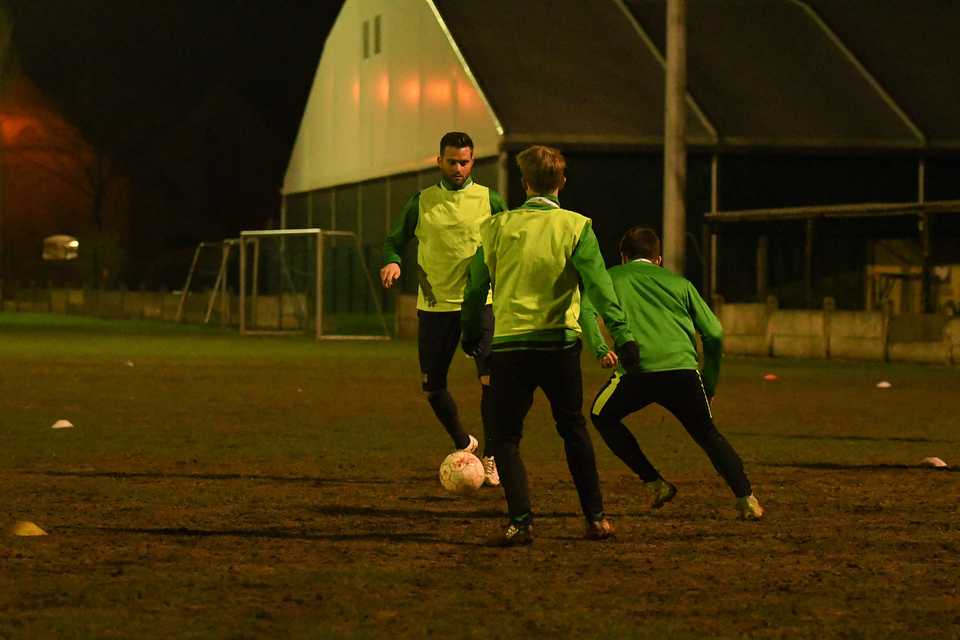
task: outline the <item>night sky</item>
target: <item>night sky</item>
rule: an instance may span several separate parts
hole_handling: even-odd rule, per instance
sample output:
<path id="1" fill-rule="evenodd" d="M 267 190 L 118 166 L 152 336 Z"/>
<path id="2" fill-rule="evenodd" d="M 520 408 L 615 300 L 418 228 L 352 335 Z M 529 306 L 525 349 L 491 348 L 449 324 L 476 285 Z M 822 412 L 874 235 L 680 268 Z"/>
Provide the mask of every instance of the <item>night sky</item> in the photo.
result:
<path id="1" fill-rule="evenodd" d="M 128 286 L 173 284 L 185 274 L 183 261 L 198 241 L 235 236 L 239 230 L 278 224 L 282 178 L 325 39 L 343 3 L 337 0 L 303 0 L 280 2 L 261 0 L 8 0 L 7 5 L 14 24 L 13 45 L 20 69 L 69 123 L 77 126 L 91 146 L 109 160 L 109 171 L 127 183 L 130 221 L 124 233 L 128 258 L 120 276 Z"/>

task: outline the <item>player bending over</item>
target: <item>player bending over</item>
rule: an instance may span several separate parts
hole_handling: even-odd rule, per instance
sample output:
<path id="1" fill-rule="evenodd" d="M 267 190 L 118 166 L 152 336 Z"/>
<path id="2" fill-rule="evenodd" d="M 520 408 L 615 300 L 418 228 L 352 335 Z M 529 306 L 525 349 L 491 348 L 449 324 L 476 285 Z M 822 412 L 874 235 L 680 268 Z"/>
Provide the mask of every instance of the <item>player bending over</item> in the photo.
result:
<path id="1" fill-rule="evenodd" d="M 609 275 L 639 347 L 639 367 L 624 367 L 622 360 L 613 376 L 599 391 L 591 409 L 591 419 L 610 449 L 642 478 L 652 495 L 651 508 L 658 509 L 674 498 L 677 488 L 663 478 L 641 450 L 635 438 L 621 420 L 652 403 L 658 403 L 672 413 L 706 454 L 736 496 L 736 506 L 740 519 L 759 520 L 764 512 L 753 493 L 739 456 L 714 425 L 710 405 L 717 384 L 722 350 L 722 327 L 690 281 L 663 268 L 659 238 L 653 230 L 637 226 L 628 230 L 620 242 L 621 265 L 609 269 Z M 589 299 L 584 300 L 582 320 L 587 343 L 605 368 L 618 365 L 616 354 L 609 351 L 596 322 L 597 313 Z M 695 331 L 701 334 L 705 361 L 702 378 L 698 368 Z"/>
<path id="2" fill-rule="evenodd" d="M 482 245 L 472 263 L 463 305 L 463 350 L 474 353 L 481 339 L 482 310 L 492 284 L 496 324 L 490 361 L 494 419 L 492 441 L 511 521 L 502 533 L 489 541 L 495 546 L 512 546 L 532 543 L 532 516 L 526 473 L 519 451 L 524 419 L 531 405 L 535 390 L 540 386 L 550 403 L 557 430 L 564 441 L 566 457 L 586 521 L 586 538 L 598 540 L 611 537 L 615 531 L 605 515 L 594 452 L 582 411 L 583 392 L 580 359 L 581 352 L 579 319 L 581 281 L 609 327 L 624 364 L 636 363 L 636 347 L 617 301 L 588 217 L 560 208 L 558 193 L 565 183 L 563 156 L 555 149 L 534 145 L 517 156 L 527 200 L 520 208 L 493 216 L 480 225 Z"/>
<path id="3" fill-rule="evenodd" d="M 447 389 L 447 375 L 460 339 L 461 327 L 461 308 L 468 267 L 480 243 L 479 224 L 507 207 L 496 191 L 473 182 L 470 176 L 474 163 L 474 143 L 465 132 L 449 132 L 442 137 L 437 162 L 441 175 L 440 182 L 413 195 L 405 205 L 397 225 L 384 242 L 384 265 L 379 274 L 383 287 L 390 288 L 398 281 L 401 271 L 402 254 L 409 241 L 416 237 L 419 243 L 417 256 L 418 292 L 418 350 L 423 390 L 431 407 L 453 441 L 455 448 L 475 453 L 479 445 L 478 440 L 464 430 L 459 417 L 457 405 Z M 493 329 L 493 317 L 489 298 L 481 306 L 480 345 L 474 357 L 481 386 L 481 419 L 485 436 L 483 461 L 486 485 L 495 486 L 500 482 L 489 442 L 490 404 L 488 355 Z"/>

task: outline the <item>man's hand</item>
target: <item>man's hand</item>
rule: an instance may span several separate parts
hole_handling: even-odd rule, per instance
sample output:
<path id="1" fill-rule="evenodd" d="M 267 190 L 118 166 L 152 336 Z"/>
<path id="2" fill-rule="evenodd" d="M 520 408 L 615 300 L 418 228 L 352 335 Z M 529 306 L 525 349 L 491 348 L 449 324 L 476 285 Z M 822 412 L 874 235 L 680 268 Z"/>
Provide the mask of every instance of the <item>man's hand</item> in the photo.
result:
<path id="1" fill-rule="evenodd" d="M 616 350 L 616 354 L 623 369 L 628 372 L 633 369 L 639 366 L 639 352 L 638 347 L 635 341 L 628 341 L 619 346 Z"/>
<path id="2" fill-rule="evenodd" d="M 599 358 L 600 366 L 605 369 L 613 368 L 618 364 L 618 359 L 616 353 L 612 351 L 608 351 L 605 355 Z"/>
<path id="3" fill-rule="evenodd" d="M 481 342 L 481 338 L 471 339 L 464 338 L 461 342 L 462 349 L 466 355 L 472 358 L 475 358 L 482 354 Z"/>
<path id="4" fill-rule="evenodd" d="M 380 277 L 383 288 L 390 289 L 398 280 L 401 274 L 400 266 L 396 263 L 389 263 L 380 270 Z"/>

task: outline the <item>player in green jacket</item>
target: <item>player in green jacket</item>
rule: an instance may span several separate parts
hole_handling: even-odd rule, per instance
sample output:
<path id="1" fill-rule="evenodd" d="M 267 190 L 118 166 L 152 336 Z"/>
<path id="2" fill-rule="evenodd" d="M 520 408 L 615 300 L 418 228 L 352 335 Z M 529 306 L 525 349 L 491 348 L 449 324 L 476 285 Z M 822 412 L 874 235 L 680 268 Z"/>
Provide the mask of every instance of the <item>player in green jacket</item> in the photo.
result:
<path id="1" fill-rule="evenodd" d="M 418 279 L 418 350 L 423 390 L 432 409 L 449 434 L 456 448 L 475 453 L 480 443 L 463 429 L 456 403 L 447 388 L 447 374 L 460 339 L 460 313 L 468 266 L 480 243 L 479 224 L 494 214 L 507 209 L 498 192 L 473 182 L 470 176 L 474 163 L 474 143 L 465 132 L 449 132 L 442 137 L 437 161 L 441 174 L 440 182 L 417 193 L 408 200 L 395 227 L 384 243 L 384 265 L 380 272 L 381 284 L 388 289 L 397 282 L 401 273 L 402 253 L 410 240 L 418 239 L 417 269 Z M 488 355 L 494 317 L 487 299 L 482 312 L 481 347 L 474 358 L 481 385 L 481 421 L 486 435 L 489 429 L 490 407 Z M 495 486 L 500 482 L 488 438 L 485 434 L 483 462 L 485 473 L 485 484 Z"/>
<path id="2" fill-rule="evenodd" d="M 534 145 L 516 156 L 528 200 L 519 208 L 493 216 L 481 223 L 481 246 L 471 265 L 462 313 L 464 351 L 474 353 L 480 344 L 482 311 L 491 286 L 496 323 L 490 359 L 491 389 L 494 416 L 492 442 L 511 520 L 505 530 L 489 542 L 497 546 L 512 546 L 532 543 L 532 516 L 526 472 L 518 450 L 525 418 L 537 387 L 541 388 L 548 398 L 586 521 L 586 538 L 596 540 L 610 538 L 615 531 L 605 516 L 594 452 L 582 411 L 583 392 L 580 359 L 580 285 L 589 294 L 613 335 L 621 361 L 626 365 L 637 360 L 636 346 L 617 301 L 588 217 L 560 208 L 558 193 L 565 183 L 563 156 L 556 149 Z"/>
<path id="3" fill-rule="evenodd" d="M 722 329 L 718 320 L 689 281 L 663 268 L 659 238 L 653 230 L 634 226 L 621 238 L 620 249 L 622 264 L 608 271 L 639 348 L 639 365 L 635 368 L 621 365 L 598 393 L 591 409 L 591 419 L 610 449 L 644 480 L 653 497 L 651 507 L 660 508 L 676 496 L 677 488 L 663 478 L 642 452 L 635 438 L 622 421 L 625 416 L 656 402 L 676 416 L 697 444 L 703 449 L 736 496 L 739 517 L 756 521 L 762 517 L 763 510 L 754 496 L 739 455 L 714 426 L 710 404 L 716 390 L 722 353 Z M 584 335 L 595 356 L 608 368 L 618 365 L 616 354 L 609 351 L 597 325 L 597 311 L 587 298 L 583 306 Z M 703 376 L 699 373 L 695 333 L 701 334 L 704 357 Z"/>

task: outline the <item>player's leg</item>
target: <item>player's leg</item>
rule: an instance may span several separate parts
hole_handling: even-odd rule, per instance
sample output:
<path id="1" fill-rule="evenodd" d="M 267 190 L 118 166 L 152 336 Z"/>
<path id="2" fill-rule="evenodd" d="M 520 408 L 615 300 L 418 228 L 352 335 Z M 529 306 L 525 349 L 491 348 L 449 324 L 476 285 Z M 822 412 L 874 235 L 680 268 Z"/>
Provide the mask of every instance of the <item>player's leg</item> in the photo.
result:
<path id="1" fill-rule="evenodd" d="M 557 430 L 563 439 L 568 467 L 576 487 L 587 526 L 586 533 L 588 538 L 595 539 L 609 538 L 613 535 L 613 527 L 605 516 L 595 455 L 582 411 L 583 398 L 581 365 L 580 360 L 581 346 L 579 342 L 573 347 L 557 351 L 537 351 L 539 383 L 550 403 Z"/>
<path id="2" fill-rule="evenodd" d="M 490 540 L 491 545 L 510 546 L 532 542 L 531 527 L 532 517 L 527 476 L 519 450 L 524 420 L 531 405 L 535 384 L 530 375 L 529 351 L 492 352 L 489 360 L 490 368 L 490 388 L 493 416 L 490 438 L 507 504 L 510 523 L 503 533 Z"/>
<path id="3" fill-rule="evenodd" d="M 466 433 L 460 421 L 457 405 L 447 389 L 447 375 L 452 358 L 459 345 L 460 327 L 460 312 L 427 312 L 418 310 L 418 351 L 422 382 L 422 388 L 433 411 L 453 441 L 455 448 L 473 451 L 477 446 L 476 439 Z"/>
<path id="4" fill-rule="evenodd" d="M 660 474 L 643 452 L 634 436 L 622 421 L 629 414 L 640 410 L 650 403 L 641 385 L 633 384 L 641 374 L 615 374 L 598 392 L 593 402 L 590 413 L 592 422 L 611 451 L 645 482 L 651 482 L 660 478 Z"/>
<path id="5" fill-rule="evenodd" d="M 481 459 L 484 465 L 485 475 L 484 485 L 489 486 L 498 486 L 500 482 L 491 441 L 493 415 L 492 396 L 490 390 L 490 375 L 489 360 L 494 328 L 494 320 L 492 305 L 487 305 L 483 311 L 481 322 L 481 332 L 480 353 L 475 359 L 478 377 L 481 385 L 481 401 L 480 412 L 484 432 L 483 453 Z"/>
<path id="6" fill-rule="evenodd" d="M 664 381 L 668 381 L 670 390 L 658 402 L 675 415 L 694 440 L 705 452 L 718 472 L 728 485 L 738 500 L 738 510 L 742 502 L 756 507 L 753 520 L 762 516 L 762 510 L 752 495 L 752 488 L 743 466 L 742 460 L 732 446 L 717 429 L 713 421 L 710 404 L 705 392 L 699 372 L 694 370 L 680 370 L 657 373 Z"/>
<path id="7" fill-rule="evenodd" d="M 656 392 L 656 378 L 646 373 L 635 372 L 620 376 L 616 374 L 601 388 L 593 402 L 590 413 L 592 422 L 611 451 L 643 480 L 645 488 L 651 496 L 650 508 L 659 509 L 675 497 L 677 490 L 674 485 L 665 480 L 643 452 L 636 438 L 622 421 L 628 415 L 642 409 L 652 402 Z"/>

